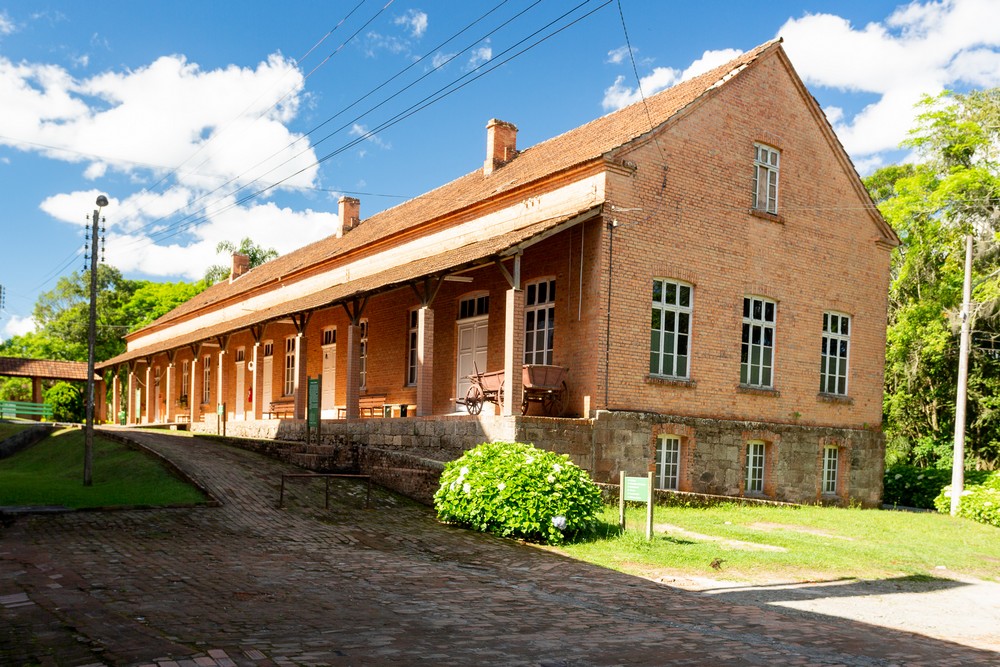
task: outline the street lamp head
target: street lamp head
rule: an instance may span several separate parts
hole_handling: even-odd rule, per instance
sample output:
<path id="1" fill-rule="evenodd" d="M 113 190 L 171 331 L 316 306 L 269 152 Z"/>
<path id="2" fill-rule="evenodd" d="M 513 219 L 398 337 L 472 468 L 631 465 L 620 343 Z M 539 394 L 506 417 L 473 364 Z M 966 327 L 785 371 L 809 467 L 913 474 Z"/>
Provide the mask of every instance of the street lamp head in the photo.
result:
<path id="1" fill-rule="evenodd" d="M 105 195 L 98 195 L 96 202 L 97 207 L 103 207 L 108 206 L 109 202 Z"/>

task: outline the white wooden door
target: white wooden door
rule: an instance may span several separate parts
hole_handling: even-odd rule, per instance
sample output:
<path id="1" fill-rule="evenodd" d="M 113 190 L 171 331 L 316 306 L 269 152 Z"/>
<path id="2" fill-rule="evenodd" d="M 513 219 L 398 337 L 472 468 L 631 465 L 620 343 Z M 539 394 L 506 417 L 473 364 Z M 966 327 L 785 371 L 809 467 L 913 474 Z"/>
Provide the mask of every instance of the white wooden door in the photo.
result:
<path id="1" fill-rule="evenodd" d="M 272 370 L 273 356 L 264 356 L 262 366 L 262 374 L 263 372 L 261 398 L 262 414 L 269 414 L 271 409 L 270 404 L 272 400 L 272 388 L 273 374 Z"/>
<path id="2" fill-rule="evenodd" d="M 465 412 L 464 400 L 471 383 L 467 376 L 474 374 L 477 368 L 480 373 L 489 371 L 486 367 L 487 359 L 488 327 L 488 318 L 479 318 L 471 320 L 464 320 L 458 323 L 458 343 L 456 399 L 463 402 L 456 404 L 456 411 Z"/>
<path id="3" fill-rule="evenodd" d="M 326 345 L 322 347 L 323 355 L 321 397 L 321 419 L 331 419 L 336 418 L 335 400 L 336 390 L 335 380 L 336 374 L 336 344 L 331 345 Z"/>
<path id="4" fill-rule="evenodd" d="M 245 376 L 245 361 L 240 361 L 235 363 L 235 370 L 236 374 L 235 383 L 235 404 L 236 402 L 235 417 L 236 420 L 245 420 L 245 403 L 246 399 Z"/>

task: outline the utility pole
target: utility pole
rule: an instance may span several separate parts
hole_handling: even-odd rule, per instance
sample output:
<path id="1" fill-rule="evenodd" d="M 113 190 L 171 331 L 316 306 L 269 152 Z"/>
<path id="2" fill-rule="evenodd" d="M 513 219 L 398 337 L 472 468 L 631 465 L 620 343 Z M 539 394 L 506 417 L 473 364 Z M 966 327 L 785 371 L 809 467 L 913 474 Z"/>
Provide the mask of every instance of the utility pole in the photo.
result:
<path id="1" fill-rule="evenodd" d="M 953 516 L 957 514 L 964 486 L 964 454 L 968 374 L 968 361 L 970 345 L 971 309 L 971 285 L 973 236 L 969 233 L 965 239 L 966 243 L 963 288 L 963 301 L 961 313 L 961 324 L 958 381 L 956 401 L 954 445 L 950 514 Z"/>
<path id="2" fill-rule="evenodd" d="M 88 341 L 88 359 L 85 440 L 84 465 L 84 486 L 92 486 L 92 479 L 95 393 L 94 373 L 95 369 L 96 325 L 97 269 L 98 263 L 98 245 L 100 210 L 109 204 L 106 195 L 99 195 L 96 201 L 97 208 L 93 213 L 92 219 L 90 261 L 90 291 Z"/>

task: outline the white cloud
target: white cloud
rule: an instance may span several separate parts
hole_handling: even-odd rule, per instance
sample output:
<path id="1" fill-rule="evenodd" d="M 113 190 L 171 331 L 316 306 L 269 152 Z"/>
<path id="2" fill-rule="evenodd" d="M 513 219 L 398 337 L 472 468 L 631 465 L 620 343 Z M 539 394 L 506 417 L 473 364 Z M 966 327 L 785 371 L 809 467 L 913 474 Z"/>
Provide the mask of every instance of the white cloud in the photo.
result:
<path id="1" fill-rule="evenodd" d="M 136 272 L 155 277 L 180 276 L 193 280 L 203 277 L 205 271 L 210 265 L 227 262 L 225 258 L 215 253 L 217 243 L 226 240 L 237 243 L 244 237 L 251 237 L 260 247 L 275 248 L 281 255 L 333 233 L 338 214 L 308 209 L 301 211 L 280 207 L 270 202 L 258 205 L 231 207 L 230 201 L 215 205 L 208 214 L 208 221 L 192 230 L 192 239 L 186 242 L 174 241 L 164 235 L 160 235 L 158 244 L 144 231 L 120 234 L 109 230 L 107 238 L 106 262 L 126 272 Z"/>
<path id="2" fill-rule="evenodd" d="M 707 51 L 683 71 L 668 67 L 657 67 L 649 74 L 641 78 L 640 87 L 634 89 L 625 85 L 626 77 L 618 76 L 613 85 L 605 90 L 602 104 L 604 108 L 610 110 L 617 109 L 638 101 L 644 96 L 649 96 L 714 68 L 738 56 L 742 52 L 735 49 Z"/>
<path id="3" fill-rule="evenodd" d="M 844 18 L 828 14 L 813 14 L 787 21 L 778 32 L 785 38 L 784 47 L 798 72 L 810 87 L 826 87 L 850 93 L 874 94 L 878 98 L 852 117 L 830 118 L 845 147 L 858 164 L 872 164 L 876 154 L 896 149 L 914 123 L 914 105 L 925 94 L 934 95 L 946 88 L 989 87 L 1000 85 L 1000 11 L 1000 4 L 994 0 L 944 0 L 940 2 L 912 2 L 899 8 L 881 23 L 870 23 L 860 28 L 853 26 Z"/>
<path id="4" fill-rule="evenodd" d="M 391 149 L 391 144 L 382 140 L 377 134 L 368 135 L 369 131 L 368 127 L 362 124 L 354 123 L 348 132 L 352 136 L 362 138 L 366 141 L 371 143 L 380 148 L 386 150 Z"/>
<path id="5" fill-rule="evenodd" d="M 606 62 L 613 64 L 622 64 L 629 56 L 629 46 L 622 46 L 608 52 L 608 57 Z M 633 50 L 632 55 L 638 52 L 638 48 L 637 50 Z"/>
<path id="6" fill-rule="evenodd" d="M 85 173 L 88 178 L 100 177 L 107 168 L 131 174 L 157 164 L 161 175 L 172 166 L 184 165 L 173 177 L 183 184 L 212 188 L 232 178 L 243 184 L 259 176 L 268 184 L 304 168 L 286 186 L 311 185 L 316 176 L 315 155 L 307 145 L 291 145 L 301 139 L 284 125 L 296 115 L 304 79 L 292 63 L 277 55 L 253 68 L 230 67 L 207 71 L 179 56 L 161 57 L 146 67 L 122 72 L 108 72 L 86 79 L 77 79 L 61 67 L 46 64 L 14 63 L 0 55 L 0 99 L 4 99 L 4 113 L 0 115 L 0 134 L 15 140 L 0 140 L 26 151 L 38 151 L 55 160 L 91 163 Z M 67 151 L 39 148 L 36 144 L 63 148 Z M 184 162 L 197 153 L 190 165 Z"/>
<path id="7" fill-rule="evenodd" d="M 428 15 L 424 12 L 419 10 L 411 9 L 404 14 L 396 18 L 394 22 L 397 25 L 401 25 L 406 27 L 410 30 L 411 36 L 418 39 L 423 36 L 428 26 Z"/>
<path id="8" fill-rule="evenodd" d="M 31 316 L 23 317 L 16 315 L 11 315 L 10 319 L 5 324 L 2 331 L 5 337 L 8 337 L 27 334 L 36 330 L 36 324 Z"/>
<path id="9" fill-rule="evenodd" d="M 448 53 L 438 52 L 433 55 L 432 60 L 432 66 L 436 69 L 442 67 L 455 57 L 456 53 Z"/>
<path id="10" fill-rule="evenodd" d="M 16 28 L 15 24 L 10 18 L 6 11 L 0 11 L 0 35 L 9 35 L 15 32 Z"/>
<path id="11" fill-rule="evenodd" d="M 471 70 L 474 69 L 481 64 L 489 61 L 492 57 L 492 47 L 488 38 L 481 47 L 475 48 L 470 51 L 470 56 L 467 65 L 467 69 Z"/>

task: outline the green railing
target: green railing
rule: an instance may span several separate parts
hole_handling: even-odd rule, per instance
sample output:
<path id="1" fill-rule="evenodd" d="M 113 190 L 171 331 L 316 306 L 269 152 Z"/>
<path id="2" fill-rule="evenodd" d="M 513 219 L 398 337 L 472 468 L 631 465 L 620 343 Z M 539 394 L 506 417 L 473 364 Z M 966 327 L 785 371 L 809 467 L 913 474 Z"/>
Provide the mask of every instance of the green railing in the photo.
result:
<path id="1" fill-rule="evenodd" d="M 0 418 L 12 418 L 19 417 L 40 416 L 50 420 L 53 416 L 52 406 L 48 404 L 16 401 L 0 401 Z"/>

